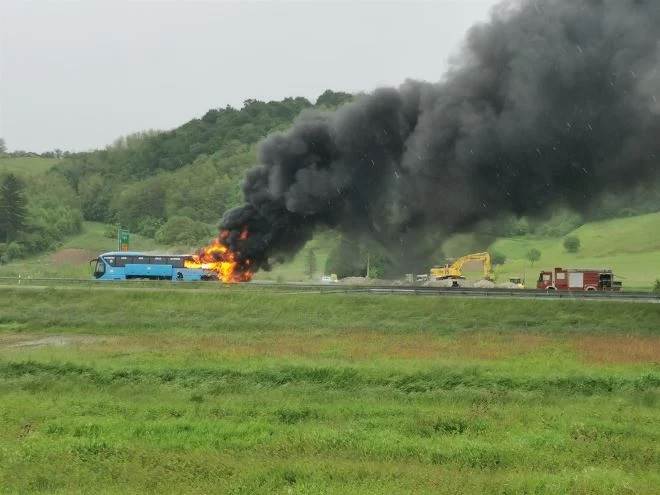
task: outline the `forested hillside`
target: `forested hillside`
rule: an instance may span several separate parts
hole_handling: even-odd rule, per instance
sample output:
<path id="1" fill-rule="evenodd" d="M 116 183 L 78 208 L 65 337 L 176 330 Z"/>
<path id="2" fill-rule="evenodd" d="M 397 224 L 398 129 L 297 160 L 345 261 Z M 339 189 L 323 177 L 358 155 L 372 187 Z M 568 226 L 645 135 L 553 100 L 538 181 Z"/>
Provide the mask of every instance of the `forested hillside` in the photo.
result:
<path id="1" fill-rule="evenodd" d="M 79 195 L 83 217 L 87 220 L 118 223 L 151 237 L 160 231 L 166 243 L 181 240 L 188 236 L 195 240 L 206 235 L 200 223 L 215 223 L 224 211 L 240 203 L 240 182 L 245 170 L 255 163 L 257 143 L 270 132 L 287 129 L 300 112 L 314 105 L 304 98 L 288 98 L 282 101 L 267 103 L 248 99 L 241 109 L 228 108 L 210 110 L 202 118 L 193 120 L 174 130 L 159 133 L 147 132 L 120 139 L 105 150 L 75 155 L 55 167 L 54 172 L 63 176 Z M 315 106 L 332 108 L 350 99 L 351 95 L 327 91 L 319 98 Z M 176 223 L 177 229 L 160 228 L 169 221 Z"/>
<path id="2" fill-rule="evenodd" d="M 105 149 L 86 153 L 66 154 L 59 161 L 50 155 L 40 158 L 26 152 L 0 157 L 0 181 L 7 182 L 5 203 L 14 201 L 10 196 L 19 198 L 12 221 L 0 217 L 0 258 L 5 262 L 54 247 L 67 236 L 80 231 L 82 219 L 127 227 L 133 231 L 158 240 L 161 244 L 190 245 L 207 240 L 213 235 L 213 226 L 225 211 L 241 202 L 240 183 L 246 169 L 255 164 L 257 143 L 270 132 L 287 129 L 302 111 L 309 108 L 332 109 L 351 99 L 351 95 L 327 90 L 314 104 L 303 98 L 287 98 L 281 101 L 264 102 L 248 99 L 240 109 L 229 107 L 210 110 L 202 117 L 166 132 L 149 131 L 121 138 Z"/>
<path id="3" fill-rule="evenodd" d="M 27 152 L 0 153 L 0 264 L 65 245 L 78 234 L 76 248 L 95 250 L 104 228 L 108 246 L 112 246 L 113 230 L 117 225 L 128 227 L 142 242 L 161 247 L 193 248 L 209 240 L 215 233 L 215 225 L 225 211 L 241 203 L 241 182 L 247 169 L 256 163 L 257 144 L 270 132 L 288 129 L 299 113 L 307 109 L 333 109 L 353 98 L 350 94 L 327 91 L 313 104 L 302 97 L 270 102 L 247 100 L 242 108 L 215 109 L 175 129 L 163 132 L 149 131 L 119 139 L 106 149 L 84 153 L 70 154 L 59 150 L 39 156 Z M 660 184 L 648 184 L 625 196 L 613 191 L 581 215 L 556 206 L 545 218 L 520 218 L 505 216 L 478 225 L 473 231 L 446 239 L 428 239 L 438 249 L 431 254 L 430 262 L 439 263 L 471 251 L 491 248 L 500 265 L 506 262 L 504 272 L 521 270 L 524 258 L 496 239 L 522 239 L 525 246 L 542 247 L 543 259 L 550 262 L 548 255 L 557 252 L 564 236 L 572 235 L 585 223 L 604 219 L 628 217 L 660 211 Z M 273 277 L 323 272 L 345 275 L 365 275 L 368 262 L 372 277 L 401 276 L 401 270 L 381 247 L 332 234 L 319 236 L 289 267 L 269 275 Z M 90 227 L 94 232 L 94 247 L 81 242 L 90 236 Z M 597 257 L 600 252 L 587 246 L 585 253 Z M 623 230 L 617 246 L 627 241 Z M 618 235 L 616 228 L 609 234 Z"/>

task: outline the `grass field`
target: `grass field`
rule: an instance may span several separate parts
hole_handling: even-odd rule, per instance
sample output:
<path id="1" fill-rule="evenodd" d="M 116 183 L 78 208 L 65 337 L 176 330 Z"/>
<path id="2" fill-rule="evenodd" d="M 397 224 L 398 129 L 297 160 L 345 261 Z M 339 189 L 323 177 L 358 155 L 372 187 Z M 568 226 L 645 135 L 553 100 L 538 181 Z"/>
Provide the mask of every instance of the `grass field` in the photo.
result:
<path id="1" fill-rule="evenodd" d="M 95 222 L 83 222 L 83 231 L 79 234 L 68 239 L 56 253 L 48 253 L 19 260 L 0 266 L 0 277 L 12 277 L 20 275 L 24 277 L 64 277 L 85 278 L 90 276 L 89 260 L 103 252 L 117 250 L 117 241 L 105 236 L 107 225 Z M 131 234 L 131 249 L 143 251 L 153 251 L 157 250 L 168 251 L 173 248 L 159 246 L 154 240 L 135 234 Z"/>
<path id="2" fill-rule="evenodd" d="M 612 268 L 627 288 L 647 289 L 651 287 L 656 279 L 660 278 L 660 213 L 641 216 L 590 223 L 583 226 L 570 233 L 580 239 L 582 246 L 579 252 L 574 254 L 567 253 L 563 247 L 563 238 L 550 239 L 544 238 L 522 237 L 498 240 L 490 249 L 507 255 L 507 263 L 498 269 L 497 274 L 503 279 L 521 275 L 526 272 L 530 281 L 535 281 L 541 268 L 566 267 Z M 532 248 L 538 248 L 542 253 L 542 259 L 532 268 L 525 259 L 525 254 Z"/>
<path id="3" fill-rule="evenodd" d="M 20 175 L 34 175 L 46 172 L 60 160 L 55 158 L 27 157 L 0 157 L 0 174 L 7 173 L 14 173 Z"/>
<path id="4" fill-rule="evenodd" d="M 0 493 L 512 493 L 597 494 L 660 493 L 660 305 L 558 301 L 500 301 L 388 296 L 280 294 L 235 288 L 214 290 L 0 289 Z"/>

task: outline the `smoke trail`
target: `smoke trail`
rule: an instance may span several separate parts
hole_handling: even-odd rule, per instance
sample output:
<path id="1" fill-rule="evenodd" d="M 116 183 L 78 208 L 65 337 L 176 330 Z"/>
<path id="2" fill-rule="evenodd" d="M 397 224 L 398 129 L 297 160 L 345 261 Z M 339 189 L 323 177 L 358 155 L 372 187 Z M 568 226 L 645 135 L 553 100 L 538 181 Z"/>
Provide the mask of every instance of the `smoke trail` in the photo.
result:
<path id="1" fill-rule="evenodd" d="M 604 191 L 625 191 L 659 174 L 660 145 L 660 3 L 656 0 L 532 0 L 500 3 L 488 23 L 471 28 L 460 59 L 438 85 L 407 80 L 399 89 L 382 88 L 332 113 L 305 112 L 288 132 L 270 135 L 260 146 L 259 165 L 250 170 L 244 182 L 245 205 L 225 214 L 220 226 L 233 232 L 228 242 L 244 257 L 249 257 L 257 268 L 266 268 L 273 256 L 295 253 L 310 239 L 316 226 L 331 226 L 351 235 L 367 236 L 395 250 L 408 240 L 406 250 L 428 231 L 457 232 L 506 212 L 532 216 L 562 202 L 581 212 Z M 239 233 L 246 225 L 251 237 L 240 242 Z"/>

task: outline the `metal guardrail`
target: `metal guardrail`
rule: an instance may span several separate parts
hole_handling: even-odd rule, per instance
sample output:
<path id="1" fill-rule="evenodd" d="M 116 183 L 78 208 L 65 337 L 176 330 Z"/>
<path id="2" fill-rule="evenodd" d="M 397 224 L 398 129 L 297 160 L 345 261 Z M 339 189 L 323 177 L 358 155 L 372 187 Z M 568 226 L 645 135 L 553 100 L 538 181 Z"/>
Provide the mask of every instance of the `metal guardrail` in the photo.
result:
<path id="1" fill-rule="evenodd" d="M 299 292 L 312 292 L 322 294 L 357 293 L 388 295 L 451 296 L 493 298 L 563 299 L 618 300 L 660 302 L 660 294 L 645 292 L 559 292 L 549 292 L 531 289 L 490 289 L 411 286 L 321 284 L 253 282 L 242 284 L 227 284 L 212 281 L 196 282 L 134 280 L 118 281 L 100 281 L 92 279 L 44 277 L 21 277 L 0 277 L 0 285 L 11 286 L 84 286 L 98 288 L 127 287 L 145 289 L 156 289 L 171 288 L 195 290 L 203 289 L 210 290 L 265 290 Z"/>

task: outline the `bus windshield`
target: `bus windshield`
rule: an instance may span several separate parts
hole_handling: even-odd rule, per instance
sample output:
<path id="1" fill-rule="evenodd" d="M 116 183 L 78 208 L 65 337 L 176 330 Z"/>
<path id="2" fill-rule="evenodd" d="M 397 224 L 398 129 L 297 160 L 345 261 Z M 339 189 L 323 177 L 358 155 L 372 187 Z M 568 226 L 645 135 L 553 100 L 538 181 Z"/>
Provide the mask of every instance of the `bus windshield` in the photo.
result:
<path id="1" fill-rule="evenodd" d="M 99 258 L 90 261 L 90 266 L 92 270 L 93 275 L 95 278 L 99 278 L 103 276 L 105 272 L 105 265 L 103 261 Z"/>

